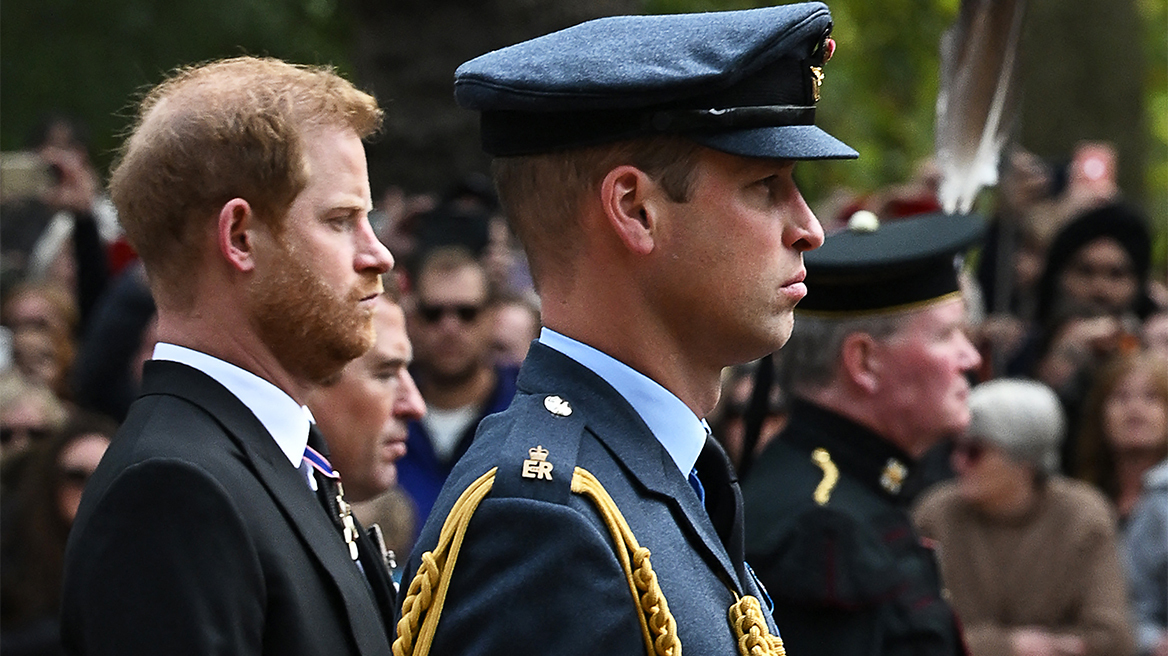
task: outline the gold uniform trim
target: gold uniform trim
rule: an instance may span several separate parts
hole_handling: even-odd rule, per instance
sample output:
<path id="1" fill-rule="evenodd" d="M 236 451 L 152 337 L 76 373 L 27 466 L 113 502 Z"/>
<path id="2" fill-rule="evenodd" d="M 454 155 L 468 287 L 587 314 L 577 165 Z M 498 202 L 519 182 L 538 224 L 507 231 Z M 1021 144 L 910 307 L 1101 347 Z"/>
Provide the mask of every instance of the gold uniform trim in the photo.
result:
<path id="1" fill-rule="evenodd" d="M 422 555 L 419 569 L 408 587 L 397 629 L 398 636 L 392 646 L 393 656 L 425 656 L 429 652 L 437 627 L 457 558 L 469 523 L 474 512 L 493 487 L 497 468 L 493 468 L 474 481 L 460 496 L 444 522 L 437 545 Z M 650 551 L 639 544 L 615 502 L 602 485 L 590 472 L 576 466 L 571 483 L 571 491 L 587 498 L 595 504 L 615 543 L 615 552 L 625 573 L 631 594 L 636 605 L 647 653 L 654 656 L 682 656 L 682 646 L 677 633 L 677 626 L 650 562 Z M 735 592 L 736 602 L 729 610 L 728 617 L 742 656 L 786 656 L 781 639 L 770 634 L 765 616 L 757 599 L 750 595 L 739 597 Z"/>
<path id="2" fill-rule="evenodd" d="M 812 454 L 812 459 L 823 471 L 824 475 L 813 494 L 813 498 L 821 507 L 829 502 L 831 494 L 839 479 L 838 469 L 831 459 L 829 452 L 822 448 L 816 448 Z"/>

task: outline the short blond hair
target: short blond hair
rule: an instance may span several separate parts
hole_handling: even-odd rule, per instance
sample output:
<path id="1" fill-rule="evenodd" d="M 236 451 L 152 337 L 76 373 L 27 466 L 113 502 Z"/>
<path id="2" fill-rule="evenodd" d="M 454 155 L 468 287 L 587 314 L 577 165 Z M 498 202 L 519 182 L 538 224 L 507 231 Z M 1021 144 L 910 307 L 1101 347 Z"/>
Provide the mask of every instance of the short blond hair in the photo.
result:
<path id="1" fill-rule="evenodd" d="M 111 177 L 110 191 L 128 238 L 141 257 L 153 283 L 184 300 L 187 287 L 183 283 L 201 257 L 200 236 L 219 209 L 234 197 L 249 202 L 259 219 L 278 230 L 289 206 L 307 183 L 302 142 L 305 130 L 316 127 L 350 128 L 362 139 L 379 129 L 383 115 L 373 97 L 361 91 L 327 67 L 298 66 L 272 58 L 238 57 L 180 69 L 146 94 L 139 106 L 133 131 L 123 145 Z"/>
<path id="2" fill-rule="evenodd" d="M 588 194 L 595 193 L 608 172 L 620 165 L 633 165 L 657 181 L 674 202 L 685 202 L 689 198 L 694 170 L 698 164 L 700 146 L 691 140 L 673 136 L 661 136 L 636 139 L 598 146 L 539 155 L 499 158 L 493 162 L 493 172 L 500 199 L 513 231 L 524 247 L 534 281 L 538 284 L 546 269 L 554 263 L 571 262 L 579 239 L 578 231 L 580 206 Z"/>

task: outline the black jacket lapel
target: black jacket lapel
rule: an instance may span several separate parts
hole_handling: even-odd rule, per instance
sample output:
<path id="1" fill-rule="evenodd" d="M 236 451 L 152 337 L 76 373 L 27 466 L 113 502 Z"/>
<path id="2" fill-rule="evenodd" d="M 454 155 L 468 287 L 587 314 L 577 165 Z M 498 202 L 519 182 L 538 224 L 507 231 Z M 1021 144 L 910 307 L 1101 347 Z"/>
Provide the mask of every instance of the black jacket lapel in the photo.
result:
<path id="1" fill-rule="evenodd" d="M 293 467 L 274 440 L 254 414 L 233 394 L 205 373 L 181 363 L 151 360 L 145 364 L 142 395 L 161 394 L 179 397 L 204 409 L 222 426 L 227 435 L 250 461 L 257 476 L 283 511 L 307 548 L 328 572 L 344 602 L 351 630 L 362 654 L 382 654 L 388 638 L 380 623 L 363 621 L 358 618 L 367 617 L 376 605 L 362 574 L 354 565 L 340 537 L 317 501 L 301 471 Z"/>

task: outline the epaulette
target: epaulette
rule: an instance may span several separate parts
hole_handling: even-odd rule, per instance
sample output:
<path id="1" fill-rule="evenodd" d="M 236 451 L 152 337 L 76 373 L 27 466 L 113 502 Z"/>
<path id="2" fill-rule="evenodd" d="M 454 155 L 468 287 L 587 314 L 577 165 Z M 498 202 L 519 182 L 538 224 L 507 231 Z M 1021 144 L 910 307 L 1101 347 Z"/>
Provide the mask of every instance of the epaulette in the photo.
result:
<path id="1" fill-rule="evenodd" d="M 497 427 L 508 433 L 495 459 L 497 470 L 490 498 L 525 498 L 563 504 L 567 504 L 571 494 L 571 485 L 585 423 L 584 415 L 575 409 L 568 400 L 556 395 L 518 395 L 506 414 L 511 426 Z"/>

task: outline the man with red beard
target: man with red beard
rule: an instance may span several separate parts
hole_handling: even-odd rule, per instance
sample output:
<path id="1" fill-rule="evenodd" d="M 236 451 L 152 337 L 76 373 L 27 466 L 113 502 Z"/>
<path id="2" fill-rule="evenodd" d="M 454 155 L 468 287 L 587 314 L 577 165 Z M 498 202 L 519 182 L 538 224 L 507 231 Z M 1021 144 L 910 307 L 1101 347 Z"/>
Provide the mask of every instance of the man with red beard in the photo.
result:
<path id="1" fill-rule="evenodd" d="M 373 317 L 383 274 L 394 262 L 367 222 L 371 199 L 362 139 L 378 129 L 382 114 L 374 99 L 327 69 L 293 66 L 277 60 L 242 57 L 181 70 L 147 94 L 111 179 L 111 193 L 126 233 L 143 260 L 158 311 L 158 344 L 143 371 L 142 392 L 86 490 L 67 550 L 62 619 L 65 650 L 77 654 L 389 654 L 392 590 L 379 589 L 380 555 L 350 516 L 305 403 L 310 392 L 374 345 Z"/>
<path id="2" fill-rule="evenodd" d="M 964 653 L 964 645 L 951 608 L 943 598 L 935 558 L 910 524 L 907 477 L 915 461 L 940 440 L 961 433 L 970 421 L 967 374 L 980 364 L 980 356 L 965 335 L 965 308 L 958 284 L 959 257 L 985 230 L 978 217 L 935 215 L 878 226 L 854 218 L 848 231 L 828 236 L 822 248 L 806 255 L 808 295 L 796 311 L 795 329 L 781 356 L 782 385 L 795 397 L 787 425 L 758 458 L 743 486 L 746 556 L 773 597 L 775 619 L 792 654 L 951 655 Z"/>

